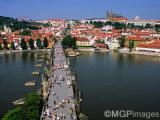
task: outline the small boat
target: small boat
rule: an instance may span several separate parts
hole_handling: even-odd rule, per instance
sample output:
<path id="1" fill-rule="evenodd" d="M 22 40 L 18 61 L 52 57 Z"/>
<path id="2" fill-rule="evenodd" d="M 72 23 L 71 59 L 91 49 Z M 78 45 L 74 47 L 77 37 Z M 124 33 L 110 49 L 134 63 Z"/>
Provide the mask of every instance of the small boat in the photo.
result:
<path id="1" fill-rule="evenodd" d="M 35 80 L 28 82 L 23 85 L 27 86 L 35 86 L 36 85 Z"/>
<path id="2" fill-rule="evenodd" d="M 14 105 L 23 105 L 25 102 L 24 98 L 21 98 L 12 102 Z"/>

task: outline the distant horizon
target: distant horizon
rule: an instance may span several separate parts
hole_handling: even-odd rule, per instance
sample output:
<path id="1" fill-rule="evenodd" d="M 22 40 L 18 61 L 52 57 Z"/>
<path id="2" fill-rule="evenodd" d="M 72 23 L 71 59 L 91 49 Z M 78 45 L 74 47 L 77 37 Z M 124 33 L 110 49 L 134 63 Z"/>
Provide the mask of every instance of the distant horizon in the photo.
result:
<path id="1" fill-rule="evenodd" d="M 130 20 L 134 18 L 134 17 L 139 15 L 140 19 L 149 20 L 160 20 L 160 15 L 159 13 L 160 9 L 159 4 L 160 6 L 160 1 L 158 0 L 150 1 L 152 0 L 136 0 L 132 1 L 124 0 L 118 1 L 120 0 L 84 0 L 78 1 L 72 0 L 68 1 L 64 0 L 54 0 L 56 1 L 50 0 L 45 1 L 43 0 L 0 0 L 1 7 L 0 8 L 0 16 L 3 16 L 15 18 L 19 18 L 28 17 L 29 19 L 36 20 L 43 20 L 52 18 L 67 19 L 73 19 L 78 20 L 94 18 L 105 18 L 107 10 L 111 10 L 114 12 L 122 14 L 125 17 L 130 19 Z"/>
<path id="2" fill-rule="evenodd" d="M 62 19 L 62 20 L 90 20 L 90 19 L 107 19 L 105 17 L 92 17 L 92 18 L 74 19 L 74 18 L 71 18 L 71 19 L 64 19 L 64 18 L 46 18 L 46 19 L 32 19 L 27 17 L 21 17 L 21 18 L 13 17 L 13 16 L 2 16 L 2 17 L 10 17 L 10 18 L 14 18 L 14 19 L 23 19 L 24 18 L 28 19 L 28 20 L 33 20 L 33 21 L 49 20 L 49 19 Z M 160 20 L 160 19 L 143 19 L 141 18 L 139 20 Z M 134 18 L 131 19 L 128 18 L 129 20 L 133 20 Z M 127 17 L 124 17 L 127 18 Z M 1 16 L 1 15 L 0 15 Z"/>

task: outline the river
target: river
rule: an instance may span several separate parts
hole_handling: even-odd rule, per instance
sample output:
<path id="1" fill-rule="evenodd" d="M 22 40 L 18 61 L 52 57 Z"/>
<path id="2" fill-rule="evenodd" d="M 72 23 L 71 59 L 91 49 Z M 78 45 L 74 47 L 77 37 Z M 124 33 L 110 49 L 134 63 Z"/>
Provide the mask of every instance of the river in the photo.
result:
<path id="1" fill-rule="evenodd" d="M 138 112 L 141 111 L 146 112 L 144 111 L 159 112 L 160 110 L 160 62 L 160 57 L 155 57 L 135 55 L 123 55 L 116 52 L 103 53 L 83 52 L 80 56 L 75 58 L 70 58 L 70 62 L 73 70 L 77 74 L 79 86 L 83 96 L 83 101 L 81 105 L 82 112 L 88 115 L 90 120 L 107 120 L 104 116 L 104 111 L 109 109 L 112 110 L 133 110 Z M 17 99 L 22 97 L 26 94 L 34 90 L 34 88 L 28 88 L 24 87 L 24 83 L 31 80 L 35 79 L 31 74 L 31 72 L 37 70 L 34 66 L 38 57 L 41 53 L 34 53 L 24 52 L 26 53 L 9 54 L 11 55 L 0 56 L 0 117 L 10 109 L 14 107 L 11 102 Z"/>
<path id="2" fill-rule="evenodd" d="M 132 110 L 136 112 L 160 112 L 160 58 L 156 57 L 145 56 L 135 55 L 125 55 L 117 53 L 118 52 L 103 53 L 83 52 L 82 55 L 76 58 L 70 58 L 73 70 L 77 73 L 79 85 L 82 92 L 83 97 L 83 101 L 81 107 L 83 113 L 87 114 L 90 120 L 112 120 L 113 118 L 108 119 L 104 117 L 104 110 Z"/>
<path id="3" fill-rule="evenodd" d="M 15 107 L 14 106 L 14 105 L 11 103 L 17 99 L 24 97 L 26 94 L 37 89 L 39 86 L 39 84 L 36 85 L 38 85 L 35 89 L 35 87 L 29 88 L 24 86 L 24 82 L 25 83 L 32 80 L 36 80 L 38 84 L 40 81 L 31 75 L 31 71 L 32 72 L 38 69 L 33 66 L 35 65 L 38 57 L 42 52 L 41 53 L 29 52 L 24 52 L 22 53 L 16 53 L 5 55 L 0 55 L 0 117 L 10 109 Z"/>

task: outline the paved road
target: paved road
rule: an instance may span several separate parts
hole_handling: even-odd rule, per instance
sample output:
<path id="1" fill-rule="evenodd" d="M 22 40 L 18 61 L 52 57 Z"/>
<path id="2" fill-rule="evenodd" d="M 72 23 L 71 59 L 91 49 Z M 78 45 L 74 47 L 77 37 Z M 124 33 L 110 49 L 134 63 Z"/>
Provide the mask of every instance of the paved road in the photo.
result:
<path id="1" fill-rule="evenodd" d="M 69 69 L 66 67 L 68 67 L 66 64 L 66 59 L 61 45 L 59 41 L 58 43 L 55 44 L 55 57 L 54 64 L 52 68 L 52 72 L 53 71 L 50 79 L 49 79 L 51 82 L 48 99 L 45 109 L 42 114 L 44 120 L 77 120 L 77 118 L 75 108 L 73 90 L 71 83 L 71 77 Z"/>

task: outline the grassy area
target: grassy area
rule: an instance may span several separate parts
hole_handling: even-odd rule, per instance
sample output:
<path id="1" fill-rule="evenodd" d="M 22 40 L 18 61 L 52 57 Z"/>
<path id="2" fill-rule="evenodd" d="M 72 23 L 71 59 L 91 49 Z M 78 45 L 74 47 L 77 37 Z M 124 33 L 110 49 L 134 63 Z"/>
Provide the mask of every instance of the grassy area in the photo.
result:
<path id="1" fill-rule="evenodd" d="M 3 120 L 39 120 L 40 118 L 42 107 L 42 98 L 38 93 L 34 92 L 30 93 L 25 96 L 25 104 L 21 106 L 20 106 L 8 111 L 4 116 L 2 119 Z"/>
<path id="2" fill-rule="evenodd" d="M 16 107 L 15 109 L 9 110 L 7 114 L 1 119 L 3 120 L 23 120 L 24 117 L 22 108 L 20 107 Z"/>

